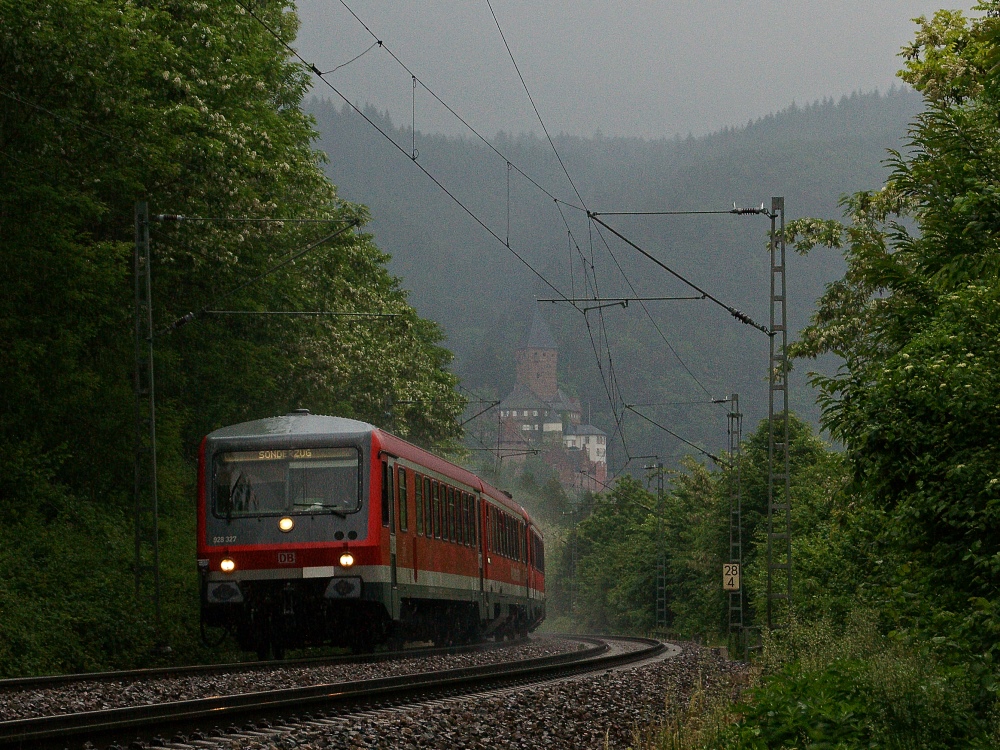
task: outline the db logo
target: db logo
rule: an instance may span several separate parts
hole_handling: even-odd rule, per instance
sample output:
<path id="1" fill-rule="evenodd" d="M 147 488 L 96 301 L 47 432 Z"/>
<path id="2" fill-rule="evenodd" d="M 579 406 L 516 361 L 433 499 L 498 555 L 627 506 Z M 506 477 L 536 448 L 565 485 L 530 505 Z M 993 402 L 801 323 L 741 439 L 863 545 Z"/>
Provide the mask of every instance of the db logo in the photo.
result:
<path id="1" fill-rule="evenodd" d="M 290 565 L 295 564 L 296 560 L 296 552 L 279 552 L 277 555 L 277 561 L 279 565 Z"/>

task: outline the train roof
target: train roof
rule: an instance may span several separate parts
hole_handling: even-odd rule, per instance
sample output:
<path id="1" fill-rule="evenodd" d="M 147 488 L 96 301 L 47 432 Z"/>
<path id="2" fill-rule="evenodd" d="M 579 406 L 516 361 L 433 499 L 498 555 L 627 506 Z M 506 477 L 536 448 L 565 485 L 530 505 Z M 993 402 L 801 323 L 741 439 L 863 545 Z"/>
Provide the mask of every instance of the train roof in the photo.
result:
<path id="1" fill-rule="evenodd" d="M 365 437 L 375 434 L 382 448 L 406 458 L 418 458 L 431 469 L 451 475 L 455 478 L 477 488 L 492 499 L 519 514 L 534 525 L 533 519 L 521 505 L 470 471 L 367 422 L 335 416 L 310 414 L 307 410 L 299 410 L 284 415 L 249 421 L 217 429 L 205 437 L 210 440 L 251 438 L 273 436 L 315 436 L 334 433 L 340 436 Z"/>
<path id="2" fill-rule="evenodd" d="M 371 424 L 357 420 L 332 416 L 312 414 L 304 410 L 284 415 L 249 421 L 217 429 L 208 435 L 208 439 L 276 436 L 338 434 L 362 435 L 369 434 L 378 429 Z"/>
<path id="3" fill-rule="evenodd" d="M 497 489 L 469 470 L 383 430 L 376 428 L 380 444 L 383 448 L 392 454 L 411 459 L 418 458 L 427 468 L 449 475 L 458 480 L 478 489 L 497 503 L 522 516 L 525 520 L 534 525 L 532 518 L 522 506 L 501 490 Z"/>

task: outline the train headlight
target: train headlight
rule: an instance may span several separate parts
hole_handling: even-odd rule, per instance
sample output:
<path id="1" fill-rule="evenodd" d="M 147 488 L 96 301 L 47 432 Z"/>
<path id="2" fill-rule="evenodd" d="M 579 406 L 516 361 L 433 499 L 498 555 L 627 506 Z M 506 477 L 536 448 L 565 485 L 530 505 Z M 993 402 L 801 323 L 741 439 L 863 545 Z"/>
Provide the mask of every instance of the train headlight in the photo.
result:
<path id="1" fill-rule="evenodd" d="M 234 571 L 236 566 L 234 561 L 230 558 L 226 558 L 221 561 L 220 566 L 221 571 L 225 573 L 230 573 Z"/>
<path id="2" fill-rule="evenodd" d="M 279 529 L 283 532 L 287 532 L 291 531 L 294 527 L 294 522 L 292 518 L 288 517 L 282 517 L 278 523 Z"/>
<path id="3" fill-rule="evenodd" d="M 345 552 L 339 557 L 339 562 L 342 567 L 347 568 L 353 566 L 354 562 L 354 556 L 349 552 Z"/>

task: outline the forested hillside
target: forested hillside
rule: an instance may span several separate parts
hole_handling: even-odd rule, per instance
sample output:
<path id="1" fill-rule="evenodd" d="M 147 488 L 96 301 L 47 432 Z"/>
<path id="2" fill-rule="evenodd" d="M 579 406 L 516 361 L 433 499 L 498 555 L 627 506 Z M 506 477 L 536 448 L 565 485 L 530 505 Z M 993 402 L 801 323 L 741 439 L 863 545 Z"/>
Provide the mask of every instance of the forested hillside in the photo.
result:
<path id="1" fill-rule="evenodd" d="M 704 137 L 650 141 L 600 136 L 554 138 L 560 154 L 591 211 L 705 209 L 768 204 L 772 195 L 784 195 L 789 216 L 839 217 L 838 197 L 860 188 L 875 188 L 885 179 L 887 148 L 902 148 L 908 125 L 922 105 L 914 90 L 902 87 L 883 95 L 872 93 L 792 107 L 761 120 Z M 307 109 L 316 117 L 329 174 L 345 196 L 372 208 L 372 232 L 391 257 L 390 268 L 404 278 L 418 311 L 441 324 L 456 358 L 455 371 L 466 387 L 503 396 L 513 383 L 513 351 L 530 320 L 535 298 L 557 296 L 356 113 L 338 103 L 313 98 Z M 689 376 L 639 305 L 603 310 L 623 399 L 632 403 L 688 402 L 740 392 L 749 425 L 766 413 L 766 337 L 704 302 L 651 302 L 647 308 L 669 342 L 704 387 Z M 592 252 L 603 296 L 634 296 L 606 249 L 579 211 L 555 204 L 513 170 L 507 202 L 507 164 L 477 139 L 412 133 L 369 106 L 364 113 L 408 152 L 413 139 L 420 162 L 505 239 L 510 206 L 510 245 L 566 294 L 585 295 L 579 254 L 571 258 L 567 227 L 589 261 Z M 735 307 L 767 323 L 766 219 L 727 216 L 605 219 L 631 239 Z M 615 423 L 583 316 L 564 305 L 545 306 L 560 346 L 560 378 L 592 408 L 594 422 L 610 433 Z M 844 270 L 838 253 L 789 258 L 790 328 L 803 327 L 824 287 Z M 493 143 L 508 159 L 561 199 L 577 202 L 547 142 L 534 136 L 498 133 Z M 724 411 L 718 406 L 688 405 L 649 411 L 682 435 L 719 451 L 725 444 Z M 692 293 L 621 242 L 608 243 L 640 296 L 686 295 Z M 633 416 L 626 424 L 632 454 L 677 455 L 683 446 Z M 814 422 L 819 416 L 802 369 L 794 375 L 793 407 Z M 625 461 L 621 443 L 612 446 L 612 469 Z M 832 357 L 818 364 L 825 372 L 836 366 Z M 598 329 L 598 313 L 590 312 L 588 321 Z"/>

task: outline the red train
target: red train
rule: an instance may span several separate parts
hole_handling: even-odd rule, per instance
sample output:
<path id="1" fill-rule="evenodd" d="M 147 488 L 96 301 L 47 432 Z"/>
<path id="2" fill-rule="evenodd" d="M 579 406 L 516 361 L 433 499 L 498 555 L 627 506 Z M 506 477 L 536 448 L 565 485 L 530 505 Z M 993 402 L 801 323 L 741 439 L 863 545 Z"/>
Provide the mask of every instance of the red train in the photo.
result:
<path id="1" fill-rule="evenodd" d="M 243 649 L 281 658 L 286 648 L 328 644 L 371 650 L 377 643 L 428 640 L 441 644 L 525 635 L 545 618 L 543 534 L 522 507 L 472 473 L 369 424 L 300 410 L 288 415 L 248 422 L 214 431 L 205 438 L 200 450 L 198 492 L 198 564 L 201 580 L 202 624 L 228 629 Z"/>

